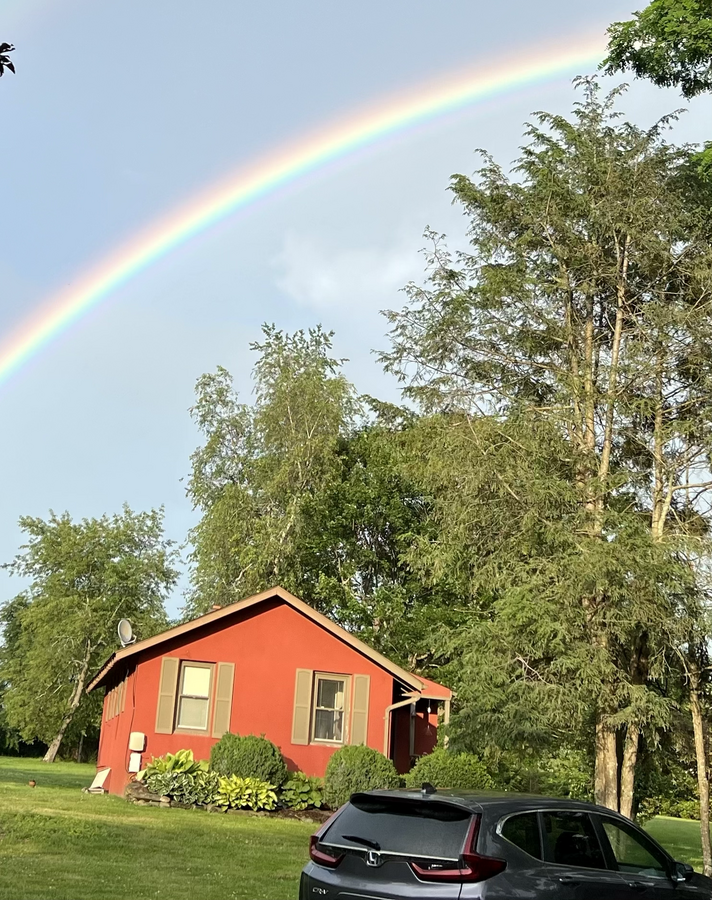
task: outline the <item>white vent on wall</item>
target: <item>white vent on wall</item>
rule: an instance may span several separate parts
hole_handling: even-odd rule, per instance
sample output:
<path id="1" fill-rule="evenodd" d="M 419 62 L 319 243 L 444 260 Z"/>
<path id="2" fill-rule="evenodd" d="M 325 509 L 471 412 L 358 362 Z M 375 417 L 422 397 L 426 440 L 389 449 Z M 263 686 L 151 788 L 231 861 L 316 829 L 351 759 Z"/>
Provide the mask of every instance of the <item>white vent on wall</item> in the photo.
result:
<path id="1" fill-rule="evenodd" d="M 141 732 L 131 732 L 129 739 L 129 749 L 140 753 L 144 751 L 146 744 L 146 735 Z"/>
<path id="2" fill-rule="evenodd" d="M 129 760 L 129 765 L 128 769 L 129 773 L 136 773 L 140 771 L 141 767 L 141 753 L 135 752 L 131 752 Z"/>

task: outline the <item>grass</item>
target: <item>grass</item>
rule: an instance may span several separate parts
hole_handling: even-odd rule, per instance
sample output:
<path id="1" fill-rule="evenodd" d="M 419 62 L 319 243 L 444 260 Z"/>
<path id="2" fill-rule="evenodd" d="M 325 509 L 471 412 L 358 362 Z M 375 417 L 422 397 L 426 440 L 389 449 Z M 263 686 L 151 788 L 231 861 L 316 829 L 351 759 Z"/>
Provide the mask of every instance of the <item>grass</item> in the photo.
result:
<path id="1" fill-rule="evenodd" d="M 134 806 L 115 796 L 82 794 L 80 788 L 92 782 L 94 766 L 68 763 L 43 764 L 40 760 L 0 757 L 0 897 L 16 900 L 145 900 L 156 897 L 168 900 L 290 900 L 297 897 L 299 876 L 314 825 L 292 820 L 210 814 L 199 811 Z M 658 816 L 645 827 L 677 859 L 688 862 L 701 871 L 700 823 Z M 38 782 L 34 789 L 27 784 L 32 777 Z"/>
<path id="2" fill-rule="evenodd" d="M 43 764 L 39 759 L 0 758 L 0 896 L 17 900 L 146 900 L 159 897 L 168 900 L 233 900 L 239 898 L 290 900 L 297 897 L 300 871 L 307 857 L 308 838 L 316 826 L 299 821 L 248 816 L 211 814 L 200 811 L 133 806 L 117 796 L 83 794 L 80 789 L 92 782 L 94 766 L 68 763 Z M 32 777 L 38 782 L 34 789 L 27 784 Z"/>
<path id="3" fill-rule="evenodd" d="M 659 816 L 645 824 L 645 829 L 677 860 L 689 863 L 698 871 L 702 872 L 702 859 L 700 825 L 698 821 L 680 819 L 664 816 Z"/>

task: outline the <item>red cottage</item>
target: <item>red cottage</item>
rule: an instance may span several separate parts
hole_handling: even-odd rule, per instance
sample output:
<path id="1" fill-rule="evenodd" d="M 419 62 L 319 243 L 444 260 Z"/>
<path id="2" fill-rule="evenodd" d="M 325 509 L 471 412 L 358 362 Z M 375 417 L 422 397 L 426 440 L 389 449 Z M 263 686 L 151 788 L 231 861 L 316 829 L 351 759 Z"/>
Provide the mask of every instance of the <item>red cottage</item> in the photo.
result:
<path id="1" fill-rule="evenodd" d="M 365 744 L 388 755 L 401 773 L 408 770 L 416 757 L 432 751 L 436 743 L 438 721 L 448 721 L 451 692 L 443 686 L 407 672 L 279 586 L 211 613 L 113 653 L 86 690 L 106 688 L 97 765 L 98 781 L 111 792 L 121 794 L 130 777 L 152 757 L 190 747 L 196 758 L 208 758 L 213 744 L 228 730 L 234 733 L 264 735 L 280 747 L 289 767 L 322 777 L 331 754 L 345 744 Z"/>

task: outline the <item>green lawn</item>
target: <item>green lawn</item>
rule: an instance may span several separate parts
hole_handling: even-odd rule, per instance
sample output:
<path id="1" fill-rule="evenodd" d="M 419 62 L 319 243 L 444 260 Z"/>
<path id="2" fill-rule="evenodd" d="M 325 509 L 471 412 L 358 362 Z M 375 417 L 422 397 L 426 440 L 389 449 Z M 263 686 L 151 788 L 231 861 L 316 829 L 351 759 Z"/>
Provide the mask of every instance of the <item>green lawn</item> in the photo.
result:
<path id="1" fill-rule="evenodd" d="M 697 871 L 702 871 L 702 860 L 700 830 L 699 821 L 685 820 L 662 816 L 659 816 L 647 823 L 645 827 L 652 837 L 665 847 L 675 859 L 692 864 Z"/>
<path id="2" fill-rule="evenodd" d="M 307 857 L 308 837 L 317 826 L 299 821 L 135 806 L 115 796 L 82 794 L 80 788 L 91 783 L 95 767 L 68 763 L 43 764 L 40 760 L 0 758 L 0 897 L 15 900 L 106 900 L 146 900 L 153 897 L 174 900 L 230 900 L 234 898 L 267 898 L 271 900 L 292 900 L 297 897 L 299 874 Z M 27 784 L 32 777 L 38 782 L 34 789 Z"/>
<path id="3" fill-rule="evenodd" d="M 0 758 L 0 897 L 15 900 L 147 900 L 154 897 L 169 900 L 232 900 L 236 898 L 291 900 L 297 896 L 299 874 L 306 858 L 308 837 L 316 826 L 292 820 L 213 814 L 197 811 L 134 806 L 117 797 L 81 793 L 80 788 L 92 782 L 94 766 L 66 763 L 44 764 L 39 760 Z M 678 859 L 701 869 L 699 823 L 659 816 L 645 827 Z M 38 781 L 35 789 L 28 786 L 30 777 Z"/>

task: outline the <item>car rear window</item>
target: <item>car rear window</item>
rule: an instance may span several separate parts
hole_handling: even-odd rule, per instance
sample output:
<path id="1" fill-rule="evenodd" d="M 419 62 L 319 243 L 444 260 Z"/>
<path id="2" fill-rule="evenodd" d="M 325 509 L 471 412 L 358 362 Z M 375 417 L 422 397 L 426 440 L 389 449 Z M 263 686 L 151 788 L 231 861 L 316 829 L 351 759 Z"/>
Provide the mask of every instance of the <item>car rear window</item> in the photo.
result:
<path id="1" fill-rule="evenodd" d="M 456 860 L 461 854 L 472 816 L 471 811 L 440 801 L 421 801 L 403 798 L 382 798 L 356 795 L 321 839 L 326 844 L 354 847 L 363 850 L 369 849 L 368 845 L 351 839 L 359 837 L 378 844 L 381 851 L 411 855 L 417 857 Z"/>

